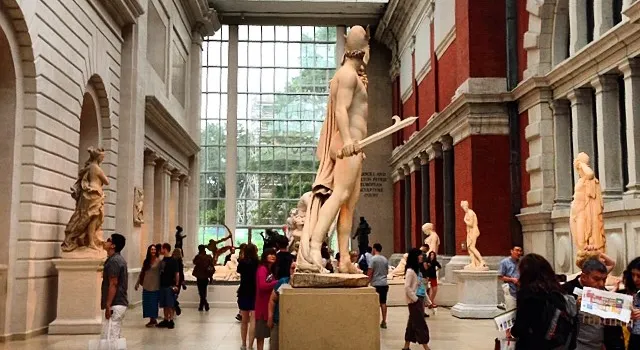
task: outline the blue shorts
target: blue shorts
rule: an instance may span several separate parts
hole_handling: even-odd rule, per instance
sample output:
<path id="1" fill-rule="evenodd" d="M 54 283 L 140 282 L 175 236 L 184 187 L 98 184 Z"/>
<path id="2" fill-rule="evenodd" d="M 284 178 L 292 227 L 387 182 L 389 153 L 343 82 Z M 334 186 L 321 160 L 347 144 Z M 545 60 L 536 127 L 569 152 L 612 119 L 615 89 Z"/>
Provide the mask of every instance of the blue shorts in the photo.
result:
<path id="1" fill-rule="evenodd" d="M 159 291 L 159 306 L 162 308 L 173 308 L 175 305 L 176 297 L 171 287 L 161 287 Z"/>

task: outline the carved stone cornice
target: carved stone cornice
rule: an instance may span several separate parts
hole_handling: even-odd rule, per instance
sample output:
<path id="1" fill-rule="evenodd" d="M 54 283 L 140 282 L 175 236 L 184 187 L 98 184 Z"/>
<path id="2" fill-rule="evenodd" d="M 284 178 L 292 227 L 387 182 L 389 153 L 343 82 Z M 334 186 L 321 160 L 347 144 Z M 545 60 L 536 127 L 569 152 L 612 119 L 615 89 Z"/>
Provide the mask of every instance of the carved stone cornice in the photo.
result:
<path id="1" fill-rule="evenodd" d="M 193 140 L 188 132 L 179 124 L 162 104 L 155 96 L 147 96 L 146 98 L 145 115 L 146 121 L 155 126 L 164 138 L 184 154 L 189 157 L 199 152 L 200 148 L 197 143 Z"/>
<path id="2" fill-rule="evenodd" d="M 138 0 L 109 0 L 105 1 L 101 1 L 110 15 L 121 28 L 125 26 L 125 25 L 134 24 L 137 22 L 137 18 L 145 12 L 143 8 Z"/>
<path id="3" fill-rule="evenodd" d="M 155 166 L 158 158 L 157 154 L 151 150 L 147 149 L 144 152 L 144 162 L 146 166 Z"/>
<path id="4" fill-rule="evenodd" d="M 443 157 L 442 156 L 442 145 L 440 142 L 436 142 L 426 147 L 426 155 L 427 153 L 429 159 L 434 159 Z"/>

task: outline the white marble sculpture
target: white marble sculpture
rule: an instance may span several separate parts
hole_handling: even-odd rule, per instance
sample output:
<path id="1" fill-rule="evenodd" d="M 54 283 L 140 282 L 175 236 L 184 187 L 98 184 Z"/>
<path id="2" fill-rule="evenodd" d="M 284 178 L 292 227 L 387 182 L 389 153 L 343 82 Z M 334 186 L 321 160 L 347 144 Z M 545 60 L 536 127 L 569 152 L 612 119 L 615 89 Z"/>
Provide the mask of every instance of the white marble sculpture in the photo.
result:
<path id="1" fill-rule="evenodd" d="M 604 204 L 600 184 L 589 164 L 589 157 L 585 152 L 579 153 L 574 161 L 574 167 L 578 174 L 579 178 L 575 185 L 573 200 L 571 204 L 570 215 L 570 228 L 574 243 L 577 249 L 576 262 L 585 260 L 591 257 L 596 257 L 600 253 L 605 252 L 606 246 L 606 241 L 604 229 L 603 214 Z"/>
<path id="2" fill-rule="evenodd" d="M 461 201 L 460 205 L 465 213 L 464 220 L 466 226 L 467 238 L 467 248 L 472 262 L 464 267 L 465 270 L 476 270 L 485 271 L 489 269 L 476 247 L 477 240 L 480 234 L 477 217 L 474 211 L 470 209 L 467 201 Z"/>
<path id="3" fill-rule="evenodd" d="M 240 276 L 237 271 L 238 259 L 236 255 L 232 254 L 230 260 L 224 266 L 220 266 L 216 267 L 216 270 L 214 274 L 213 279 L 217 281 L 240 281 Z"/>
<path id="4" fill-rule="evenodd" d="M 422 226 L 422 230 L 425 235 L 424 243 L 428 245 L 429 247 L 427 254 L 433 251 L 438 254 L 440 242 L 440 239 L 437 233 L 433 229 L 433 223 L 426 223 Z"/>
<path id="5" fill-rule="evenodd" d="M 144 223 L 144 214 L 143 210 L 144 204 L 143 206 L 144 198 L 143 189 L 135 186 L 134 191 L 134 225 L 139 226 Z"/>
<path id="6" fill-rule="evenodd" d="M 405 253 L 400 261 L 397 266 L 390 271 L 387 277 L 388 280 L 404 279 L 405 277 L 406 264 L 408 256 L 408 253 Z"/>

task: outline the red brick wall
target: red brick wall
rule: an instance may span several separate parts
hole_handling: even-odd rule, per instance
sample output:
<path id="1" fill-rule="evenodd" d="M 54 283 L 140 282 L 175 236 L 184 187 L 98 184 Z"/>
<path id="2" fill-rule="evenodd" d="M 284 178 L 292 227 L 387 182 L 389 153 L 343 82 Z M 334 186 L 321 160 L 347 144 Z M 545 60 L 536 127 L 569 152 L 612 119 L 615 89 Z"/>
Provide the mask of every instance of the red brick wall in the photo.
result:
<path id="1" fill-rule="evenodd" d="M 505 44 L 506 36 L 505 5 L 505 1 L 487 0 L 465 0 L 468 4 L 468 13 L 469 33 L 470 40 L 465 43 L 469 45 L 469 51 L 470 77 L 504 77 L 506 72 L 506 63 Z"/>
<path id="2" fill-rule="evenodd" d="M 421 242 L 421 193 L 422 188 L 420 171 L 415 171 L 410 174 L 411 178 L 411 219 L 412 241 L 412 246 L 415 247 Z"/>
<path id="3" fill-rule="evenodd" d="M 456 36 L 455 43 L 455 57 L 452 58 L 456 65 L 456 72 L 457 80 L 456 88 L 470 77 L 470 50 L 469 46 L 470 36 L 470 23 L 468 14 L 469 4 L 470 1 L 478 1 L 476 0 L 456 0 L 455 15 Z M 440 105 L 440 109 L 444 109 L 448 102 L 444 105 Z M 453 44 L 449 49 L 454 48 Z"/>
<path id="4" fill-rule="evenodd" d="M 521 207 L 523 208 L 527 206 L 526 197 L 527 193 L 530 189 L 530 176 L 526 169 L 526 161 L 529 156 L 529 146 L 525 136 L 525 129 L 528 124 L 528 111 L 524 111 L 520 116 L 519 126 L 520 128 L 519 132 L 520 140 L 520 152 L 521 188 Z"/>
<path id="5" fill-rule="evenodd" d="M 459 204 L 463 200 L 467 200 L 470 206 L 477 214 L 479 223 L 480 235 L 477 246 L 482 255 L 502 255 L 509 250 L 511 242 L 510 231 L 510 189 L 509 166 L 509 146 L 508 135 L 473 135 L 454 146 L 455 158 L 454 162 L 456 174 L 455 186 L 456 210 L 456 254 L 468 254 L 461 249 L 461 243 L 466 242 L 466 227 L 463 221 L 464 213 Z"/>
<path id="6" fill-rule="evenodd" d="M 411 93 L 413 94 L 406 100 L 403 105 L 403 118 L 414 116 L 415 112 L 415 93 Z M 415 123 L 403 129 L 403 141 L 408 140 L 411 135 L 416 131 L 416 127 Z"/>
<path id="7" fill-rule="evenodd" d="M 458 51 L 458 39 L 456 38 L 440 58 L 438 61 L 438 87 L 439 91 L 438 95 L 438 107 L 440 111 L 450 104 L 457 88 L 466 78 L 461 81 L 461 76 L 459 62 L 456 58 L 463 53 Z"/>
<path id="8" fill-rule="evenodd" d="M 436 97 L 434 88 L 435 84 L 435 73 L 432 69 L 424 78 L 420 83 L 418 87 L 418 92 L 420 100 L 418 113 L 421 127 L 424 127 L 428 121 L 435 111 L 435 99 Z"/>
<path id="9" fill-rule="evenodd" d="M 529 21 L 529 14 L 526 8 L 527 0 L 518 0 L 517 4 L 518 10 L 518 15 L 517 19 L 518 27 L 518 59 L 519 81 L 523 81 L 523 73 L 526 69 L 527 65 L 527 52 L 524 48 L 524 34 L 528 31 Z"/>
<path id="10" fill-rule="evenodd" d="M 434 226 L 436 231 L 440 236 L 442 241 L 443 227 L 443 185 L 442 178 L 443 172 L 442 163 L 442 159 L 433 159 L 429 162 L 430 180 L 430 214 L 431 222 Z M 441 243 L 438 254 L 444 253 L 444 244 Z"/>
<path id="11" fill-rule="evenodd" d="M 393 232 L 394 252 L 399 252 L 403 251 L 403 246 L 404 238 L 403 231 L 404 213 L 403 209 L 404 203 L 404 192 L 403 181 L 398 181 L 393 184 L 394 193 L 393 194 L 394 198 L 393 203 L 394 221 Z"/>

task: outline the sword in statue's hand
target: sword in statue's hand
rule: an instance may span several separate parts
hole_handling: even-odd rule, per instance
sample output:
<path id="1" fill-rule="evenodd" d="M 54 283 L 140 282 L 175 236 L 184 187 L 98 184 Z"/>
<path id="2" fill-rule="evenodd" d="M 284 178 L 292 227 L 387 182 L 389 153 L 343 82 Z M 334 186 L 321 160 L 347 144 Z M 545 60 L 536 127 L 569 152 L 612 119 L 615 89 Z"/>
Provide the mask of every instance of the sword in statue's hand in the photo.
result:
<path id="1" fill-rule="evenodd" d="M 394 122 L 393 125 L 374 134 L 369 136 L 362 140 L 357 142 L 357 150 L 356 154 L 362 152 L 362 148 L 367 146 L 408 126 L 414 123 L 419 117 L 409 117 L 402 120 L 396 115 L 391 118 Z M 342 149 L 341 149 L 336 154 L 337 158 L 341 159 L 344 157 Z"/>

